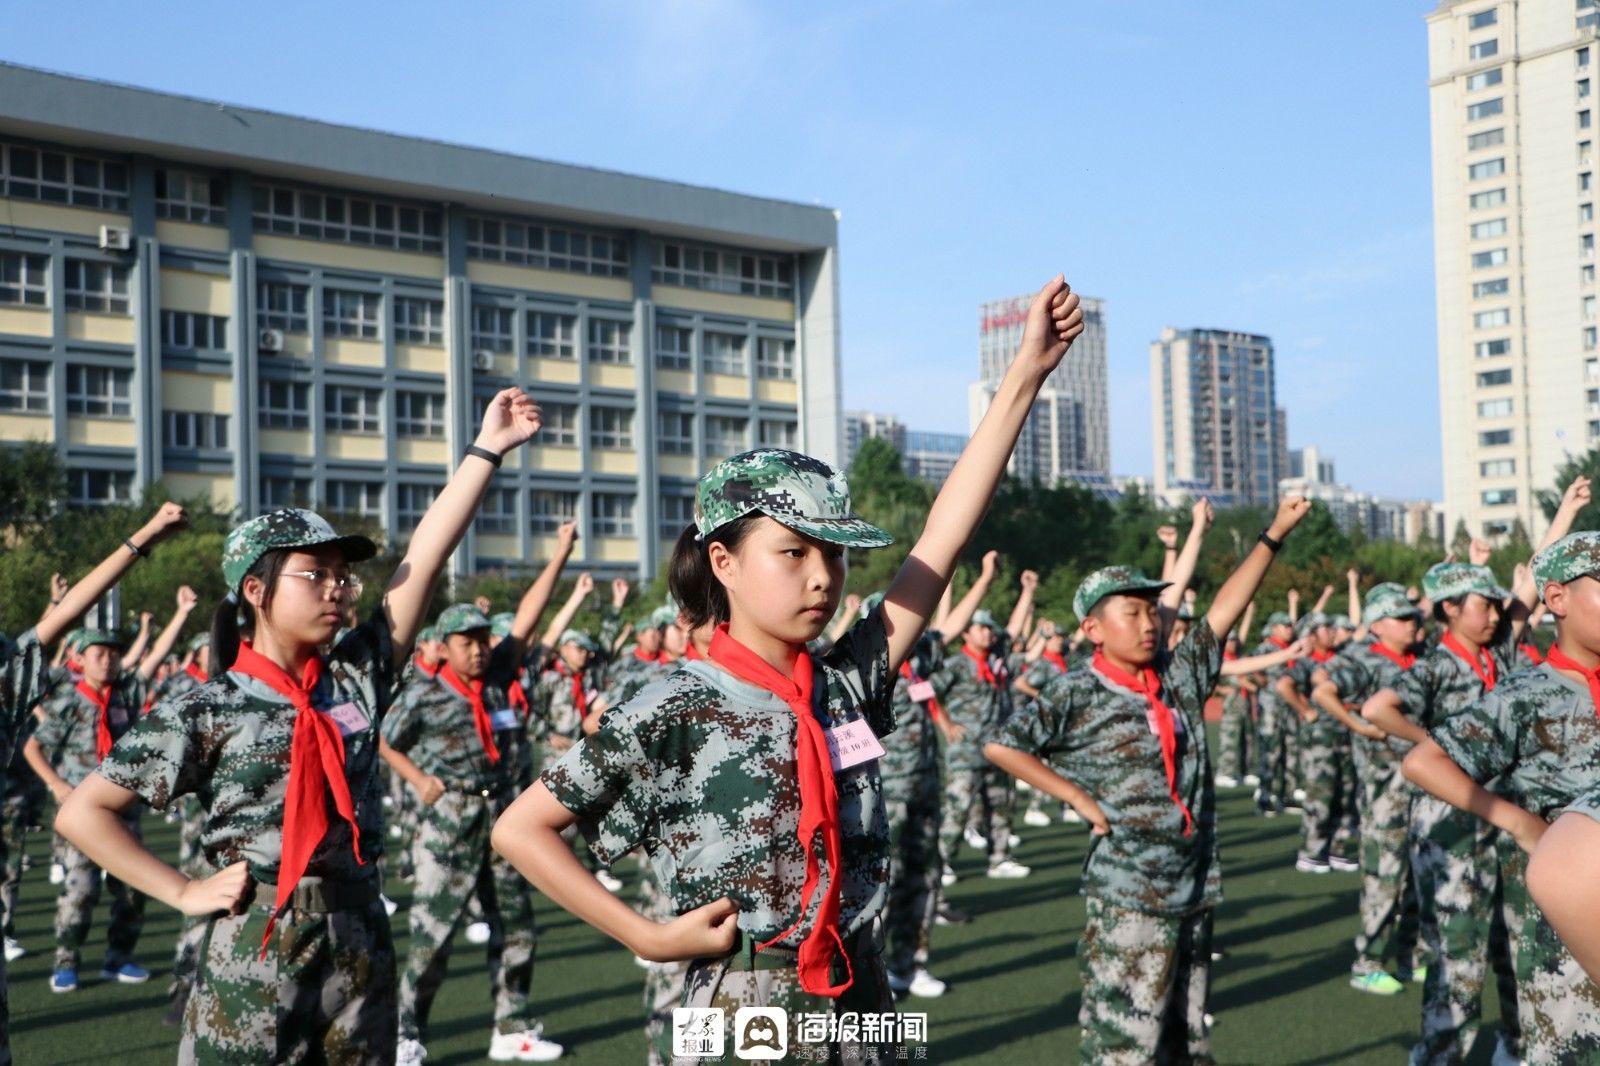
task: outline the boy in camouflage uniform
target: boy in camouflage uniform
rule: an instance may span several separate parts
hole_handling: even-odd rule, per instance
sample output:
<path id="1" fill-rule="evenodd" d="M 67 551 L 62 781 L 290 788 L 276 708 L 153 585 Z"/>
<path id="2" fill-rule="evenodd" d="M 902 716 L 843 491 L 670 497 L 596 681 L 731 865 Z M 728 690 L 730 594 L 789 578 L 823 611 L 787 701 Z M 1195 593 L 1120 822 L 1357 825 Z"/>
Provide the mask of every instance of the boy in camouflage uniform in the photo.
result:
<path id="1" fill-rule="evenodd" d="M 1354 858 L 1357 818 L 1352 793 L 1354 772 L 1349 731 L 1330 715 L 1323 714 L 1301 724 L 1300 745 L 1306 796 L 1302 811 L 1302 845 L 1296 860 L 1296 870 L 1317 874 L 1335 870 L 1351 873 L 1360 867 Z M 1311 612 L 1301 619 L 1297 631 L 1312 640 L 1312 652 L 1297 661 L 1288 675 L 1299 699 L 1310 696 L 1317 675 L 1326 673 L 1334 661 L 1332 620 L 1320 612 Z"/>
<path id="2" fill-rule="evenodd" d="M 1091 667 L 1050 680 L 1030 714 L 1020 715 L 992 738 L 984 753 L 1003 769 L 1070 803 L 1094 826 L 1094 838 L 1082 878 L 1088 916 L 1079 950 L 1084 986 L 1080 1017 L 1083 1062 L 1136 1065 L 1166 1061 L 1211 1062 L 1207 1019 L 1213 914 L 1221 895 L 1214 794 L 1202 715 L 1221 672 L 1221 646 L 1216 634 L 1230 629 L 1249 601 L 1282 541 L 1308 509 L 1304 499 L 1285 499 L 1271 526 L 1176 650 L 1161 648 L 1156 598 L 1167 583 L 1148 579 L 1133 568 L 1108 567 L 1088 575 L 1074 596 L 1074 609 L 1098 650 Z"/>
<path id="3" fill-rule="evenodd" d="M 1257 813 L 1272 816 L 1281 814 L 1296 785 L 1297 767 L 1293 767 L 1291 733 L 1298 719 L 1294 710 L 1279 693 L 1277 684 L 1295 666 L 1292 661 L 1264 672 L 1257 699 L 1258 719 L 1257 763 L 1260 782 L 1256 797 Z M 1287 648 L 1294 637 L 1294 623 L 1286 612 L 1274 612 L 1266 618 L 1264 640 L 1252 651 L 1252 656 L 1268 654 Z"/>

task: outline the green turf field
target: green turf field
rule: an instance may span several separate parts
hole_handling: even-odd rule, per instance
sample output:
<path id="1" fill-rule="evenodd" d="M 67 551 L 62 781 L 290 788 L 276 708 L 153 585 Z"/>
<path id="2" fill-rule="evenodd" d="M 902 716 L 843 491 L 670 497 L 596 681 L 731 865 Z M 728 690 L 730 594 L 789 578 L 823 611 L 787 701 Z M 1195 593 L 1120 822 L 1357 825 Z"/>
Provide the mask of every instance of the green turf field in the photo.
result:
<path id="1" fill-rule="evenodd" d="M 1214 1050 L 1219 1063 L 1400 1063 L 1417 1026 L 1420 987 L 1388 999 L 1357 993 L 1346 986 L 1355 922 L 1357 874 L 1299 875 L 1292 868 L 1299 823 L 1292 817 L 1264 821 L 1250 815 L 1247 789 L 1222 796 L 1225 902 L 1217 918 L 1217 944 L 1226 954 L 1213 971 Z M 1086 839 L 1080 827 L 1058 826 L 1022 829 L 1021 859 L 1036 871 L 1025 881 L 987 881 L 975 853 L 965 848 L 955 864 L 962 877 L 949 896 L 976 919 L 969 926 L 936 928 L 933 971 L 951 985 L 940 1000 L 910 1001 L 908 1009 L 928 1011 L 928 1061 L 1058 1065 L 1076 1061 L 1079 984 L 1073 951 L 1084 913 L 1076 882 Z M 176 1031 L 161 1026 L 176 914 L 151 904 L 138 960 L 156 974 L 145 986 L 110 986 L 98 980 L 106 907 L 102 901 L 76 994 L 50 994 L 53 891 L 47 882 L 48 841 L 42 833 L 28 841 L 35 865 L 26 878 L 17 919 L 19 937 L 32 953 L 11 965 L 12 1035 L 19 1066 L 97 1063 L 137 1066 L 175 1061 Z M 629 955 L 541 899 L 536 902 L 542 933 L 533 980 L 548 1036 L 567 1045 L 570 1061 L 595 1064 L 643 1062 L 641 973 Z M 486 1061 L 490 1019 L 483 951 L 461 941 L 432 1019 L 429 1066 Z M 147 834 L 158 848 L 175 849 L 175 831 L 157 816 L 147 819 Z M 1491 991 L 1485 1031 L 1470 1062 L 1489 1063 L 1496 1010 Z M 407 938 L 404 909 L 396 914 L 396 940 L 403 954 Z M 631 893 L 636 880 L 630 860 L 620 871 Z"/>

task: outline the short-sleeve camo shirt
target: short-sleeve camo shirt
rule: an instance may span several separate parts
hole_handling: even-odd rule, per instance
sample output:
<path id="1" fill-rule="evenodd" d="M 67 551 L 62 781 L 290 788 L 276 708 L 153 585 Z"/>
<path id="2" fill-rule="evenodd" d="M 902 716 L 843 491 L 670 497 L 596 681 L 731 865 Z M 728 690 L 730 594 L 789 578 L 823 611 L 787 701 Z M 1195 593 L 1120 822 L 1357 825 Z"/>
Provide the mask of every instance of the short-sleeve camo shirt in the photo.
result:
<path id="1" fill-rule="evenodd" d="M 491 651 L 483 679 L 482 698 L 501 758 L 492 766 L 476 728 L 471 703 L 437 676 L 432 679 L 419 673 L 413 682 L 405 686 L 380 729 L 389 746 L 410 758 L 423 772 L 434 775 L 454 789 L 502 791 L 516 765 L 514 744 L 524 725 L 519 713 L 508 705 L 507 688 L 516 677 L 521 662 L 516 644 L 505 639 Z"/>
<path id="2" fill-rule="evenodd" d="M 1338 690 L 1339 698 L 1359 716 L 1360 705 L 1379 691 L 1386 688 L 1398 691 L 1401 676 L 1407 671 L 1394 661 L 1374 650 L 1374 638 L 1350 644 L 1327 665 L 1329 676 Z M 1384 765 L 1403 757 L 1412 746 L 1411 742 L 1392 735 L 1380 742 L 1356 735 L 1355 742 L 1369 758 L 1381 760 Z"/>
<path id="3" fill-rule="evenodd" d="M 911 683 L 902 672 L 897 675 L 893 695 L 893 706 L 896 728 L 883 742 L 886 754 L 880 761 L 880 775 L 886 779 L 897 780 L 912 777 L 920 772 L 937 771 L 939 763 L 938 736 L 927 701 L 914 701 L 910 694 Z M 936 671 L 943 654 L 942 636 L 935 631 L 928 631 L 920 637 L 908 660 L 912 675 L 923 680 Z"/>
<path id="4" fill-rule="evenodd" d="M 1399 676 L 1394 691 L 1399 695 L 1407 713 L 1424 729 L 1430 731 L 1481 698 L 1485 692 L 1483 683 L 1470 664 L 1441 643 L 1434 645 L 1426 655 L 1421 656 L 1412 668 Z M 1515 649 L 1507 638 L 1496 644 L 1484 646 L 1495 664 L 1497 684 L 1508 678 Z"/>
<path id="5" fill-rule="evenodd" d="M 57 692 L 44 706 L 46 717 L 35 729 L 34 736 L 42 747 L 47 760 L 70 786 L 76 787 L 96 769 L 99 709 L 78 691 L 75 685 Z M 111 694 L 107 712 L 107 723 L 114 744 L 130 731 L 139 717 L 149 686 L 134 670 L 123 670 L 110 684 Z"/>
<path id="6" fill-rule="evenodd" d="M 944 656 L 942 664 L 930 679 L 934 685 L 937 696 L 951 721 L 965 730 L 963 737 L 949 745 L 946 752 L 947 766 L 953 770 L 983 769 L 989 766 L 981 751 L 983 735 L 997 728 L 1002 719 L 1001 689 L 982 680 L 977 662 L 962 649 Z"/>
<path id="7" fill-rule="evenodd" d="M 46 658 L 33 630 L 29 630 L 8 645 L 6 655 L 0 662 L 0 758 L 9 763 L 33 707 L 44 698 L 49 680 Z"/>

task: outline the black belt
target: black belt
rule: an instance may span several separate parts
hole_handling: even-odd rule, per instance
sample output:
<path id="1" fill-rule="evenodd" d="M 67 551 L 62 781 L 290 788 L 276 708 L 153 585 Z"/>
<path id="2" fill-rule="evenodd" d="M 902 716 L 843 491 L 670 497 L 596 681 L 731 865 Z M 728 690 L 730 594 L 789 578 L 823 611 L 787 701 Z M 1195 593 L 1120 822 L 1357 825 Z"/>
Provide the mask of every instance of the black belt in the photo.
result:
<path id="1" fill-rule="evenodd" d="M 322 914 L 361 909 L 379 900 L 380 888 L 377 879 L 371 878 L 355 882 L 333 881 L 313 877 L 301 879 L 294 888 L 289 903 L 290 908 L 307 913 Z M 271 908 L 277 901 L 278 885 L 258 882 L 252 879 L 255 890 L 255 900 Z"/>
<path id="2" fill-rule="evenodd" d="M 447 791 L 456 793 L 470 797 L 488 799 L 496 793 L 493 788 L 470 782 L 446 782 L 445 787 Z"/>

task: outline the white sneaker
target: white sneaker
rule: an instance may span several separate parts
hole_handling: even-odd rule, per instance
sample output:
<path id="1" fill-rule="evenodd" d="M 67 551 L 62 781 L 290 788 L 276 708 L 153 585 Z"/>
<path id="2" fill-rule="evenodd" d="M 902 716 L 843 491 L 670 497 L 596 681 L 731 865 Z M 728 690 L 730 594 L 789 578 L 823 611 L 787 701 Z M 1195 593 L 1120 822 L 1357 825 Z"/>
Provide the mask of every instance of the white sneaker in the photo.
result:
<path id="1" fill-rule="evenodd" d="M 1019 780 L 1015 783 L 1016 791 L 1025 793 L 1033 791 L 1033 787 L 1028 782 Z"/>
<path id="2" fill-rule="evenodd" d="M 1084 820 L 1075 809 L 1069 806 L 1064 806 L 1061 813 L 1061 821 L 1065 824 L 1082 824 Z"/>
<path id="3" fill-rule="evenodd" d="M 493 1034 L 488 1054 L 489 1059 L 496 1061 L 545 1062 L 556 1060 L 562 1056 L 564 1049 L 562 1045 L 542 1038 L 542 1024 L 518 1033 L 502 1034 L 497 1032 Z"/>
<path id="4" fill-rule="evenodd" d="M 383 894 L 380 894 L 380 899 L 383 905 L 387 915 L 392 916 L 397 912 L 398 905 L 395 901 Z"/>
<path id="5" fill-rule="evenodd" d="M 466 927 L 465 936 L 468 942 L 475 945 L 487 944 L 492 933 L 487 922 L 480 921 L 471 923 Z"/>
<path id="6" fill-rule="evenodd" d="M 1259 775 L 1252 773 L 1247 773 L 1243 779 L 1243 785 L 1254 787 L 1260 785 L 1261 781 Z"/>
<path id="7" fill-rule="evenodd" d="M 1329 873 L 1331 868 L 1328 862 L 1302 856 L 1296 858 L 1295 869 L 1300 872 L 1320 875 Z"/>
<path id="8" fill-rule="evenodd" d="M 396 840 L 400 839 L 402 835 L 401 827 L 397 824 L 392 824 L 389 828 L 389 837 Z"/>
<path id="9" fill-rule="evenodd" d="M 1495 1049 L 1491 1061 L 1491 1066 L 1523 1066 L 1524 1060 L 1519 1058 L 1510 1051 L 1505 1042 L 1505 1034 L 1497 1034 Z"/>
<path id="10" fill-rule="evenodd" d="M 984 851 L 987 847 L 987 839 L 974 828 L 968 828 L 964 834 L 964 839 L 968 845 L 977 850 Z"/>
<path id="11" fill-rule="evenodd" d="M 924 967 L 918 967 L 910 978 L 892 972 L 888 976 L 888 982 L 891 989 L 897 996 L 908 995 L 920 998 L 936 998 L 943 995 L 947 987 L 946 983 L 935 978 Z"/>
<path id="12" fill-rule="evenodd" d="M 1029 809 L 1024 813 L 1023 820 L 1026 825 L 1034 827 L 1048 827 L 1050 824 L 1050 817 L 1042 810 Z"/>
<path id="13" fill-rule="evenodd" d="M 1008 847 L 1013 849 L 1019 846 L 1022 842 L 1020 836 L 1014 833 L 1010 833 L 1008 836 Z"/>
<path id="14" fill-rule="evenodd" d="M 65 871 L 63 866 L 58 862 L 51 862 L 48 880 L 51 885 L 59 885 L 63 883 L 65 879 Z"/>
<path id="15" fill-rule="evenodd" d="M 609 891 L 613 893 L 619 892 L 623 886 L 623 882 L 618 878 L 607 871 L 602 870 L 595 873 L 596 879 Z"/>
<path id="16" fill-rule="evenodd" d="M 640 956 L 635 955 L 634 958 L 635 965 L 643 969 L 649 970 L 653 964 L 648 960 Z"/>
<path id="17" fill-rule="evenodd" d="M 1238 779 L 1230 775 L 1217 774 L 1215 778 L 1215 785 L 1220 788 L 1226 788 L 1230 789 L 1238 787 L 1239 783 Z"/>
<path id="18" fill-rule="evenodd" d="M 1028 877 L 1031 873 L 1031 868 L 1020 864 L 1012 860 L 1008 859 L 987 868 L 986 876 L 993 879 L 1018 879 Z"/>
<path id="19" fill-rule="evenodd" d="M 949 865 L 944 865 L 941 877 L 941 884 L 945 887 L 949 887 L 957 882 L 957 875 Z"/>
<path id="20" fill-rule="evenodd" d="M 9 937 L 4 937 L 4 953 L 7 961 L 14 961 L 26 955 L 28 950 L 18 942 L 15 938 Z"/>
<path id="21" fill-rule="evenodd" d="M 404 1039 L 399 1041 L 396 1051 L 396 1066 L 422 1066 L 427 1056 L 426 1048 L 420 1041 L 412 1039 Z"/>
<path id="22" fill-rule="evenodd" d="M 1293 797 L 1296 802 L 1300 803 L 1304 803 L 1307 797 L 1306 789 L 1300 788 L 1293 789 Z"/>

